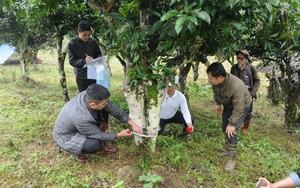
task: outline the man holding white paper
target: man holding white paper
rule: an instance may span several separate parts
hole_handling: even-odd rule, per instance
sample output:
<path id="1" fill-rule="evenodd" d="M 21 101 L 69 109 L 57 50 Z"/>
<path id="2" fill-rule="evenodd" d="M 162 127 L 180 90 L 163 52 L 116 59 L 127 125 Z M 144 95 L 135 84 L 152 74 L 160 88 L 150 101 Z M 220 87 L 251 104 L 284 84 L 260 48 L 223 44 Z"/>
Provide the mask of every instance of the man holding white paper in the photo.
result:
<path id="1" fill-rule="evenodd" d="M 105 63 L 106 60 L 107 62 L 107 56 L 102 56 L 104 57 L 99 57 L 88 63 L 84 65 L 84 68 L 87 67 L 87 79 L 95 79 L 97 84 L 99 84 L 103 86 L 108 89 L 110 88 L 110 75 L 109 70 Z"/>
<path id="2" fill-rule="evenodd" d="M 84 21 L 81 21 L 78 25 L 78 35 L 69 41 L 68 48 L 69 63 L 73 66 L 74 72 L 76 75 L 76 81 L 79 92 L 86 90 L 88 86 L 94 83 L 96 83 L 96 79 L 88 79 L 87 76 L 87 67 L 83 67 L 88 63 L 92 62 L 95 59 L 101 56 L 102 56 L 100 49 L 96 41 L 92 38 L 91 37 L 91 28 L 88 22 Z"/>

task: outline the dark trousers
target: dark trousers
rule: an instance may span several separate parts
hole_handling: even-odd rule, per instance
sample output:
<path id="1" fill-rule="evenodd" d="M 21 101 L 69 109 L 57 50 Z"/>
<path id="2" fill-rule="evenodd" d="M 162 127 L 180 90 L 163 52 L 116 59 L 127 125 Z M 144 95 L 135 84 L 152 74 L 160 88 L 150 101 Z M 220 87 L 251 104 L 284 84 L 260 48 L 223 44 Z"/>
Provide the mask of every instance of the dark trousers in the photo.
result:
<path id="1" fill-rule="evenodd" d="M 90 79 L 81 79 L 76 77 L 76 81 L 79 92 L 81 92 L 87 89 L 89 85 L 95 84 L 96 82 L 96 80 Z"/>
<path id="2" fill-rule="evenodd" d="M 229 119 L 232 114 L 233 109 L 232 108 L 228 108 L 224 107 L 222 115 L 222 130 L 224 133 L 226 137 L 226 140 L 228 140 L 228 143 L 233 145 L 237 145 L 238 139 L 238 130 L 240 126 L 244 121 L 246 115 L 249 110 L 249 107 L 245 109 L 243 116 L 241 117 L 240 118 L 238 122 L 235 126 L 236 134 L 233 135 L 230 139 L 226 133 L 226 129 L 228 125 L 229 121 L 228 119 Z"/>
<path id="3" fill-rule="evenodd" d="M 245 120 L 251 120 L 252 116 L 253 102 L 253 100 L 252 100 L 248 111 L 247 112 L 245 118 Z"/>
<path id="4" fill-rule="evenodd" d="M 158 133 L 158 135 L 159 135 L 163 133 L 166 125 L 170 123 L 174 123 L 183 124 L 183 132 L 186 133 L 186 129 L 187 125 L 184 119 L 183 114 L 179 111 L 177 111 L 173 117 L 169 119 L 160 119 L 160 124 L 159 122 L 160 128 L 160 129 Z M 192 124 L 194 124 L 194 121 L 192 117 Z"/>
<path id="5" fill-rule="evenodd" d="M 96 139 L 87 138 L 87 139 L 83 147 L 82 152 L 84 154 L 90 154 L 98 152 L 100 150 L 100 146 L 101 142 L 100 140 Z"/>

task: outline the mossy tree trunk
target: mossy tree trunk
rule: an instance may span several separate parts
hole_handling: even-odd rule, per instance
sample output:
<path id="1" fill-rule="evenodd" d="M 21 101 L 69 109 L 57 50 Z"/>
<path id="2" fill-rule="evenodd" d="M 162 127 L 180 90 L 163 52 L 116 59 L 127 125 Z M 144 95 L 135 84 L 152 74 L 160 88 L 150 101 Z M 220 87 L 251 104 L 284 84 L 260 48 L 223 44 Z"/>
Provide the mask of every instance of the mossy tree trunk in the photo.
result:
<path id="1" fill-rule="evenodd" d="M 28 40 L 26 36 L 23 36 L 25 37 L 19 39 L 18 42 L 18 46 L 20 51 L 20 55 L 21 55 L 20 61 L 22 68 L 22 73 L 23 73 L 22 77 L 27 81 L 29 81 L 28 70 L 28 68 L 29 58 L 32 51 L 32 49 L 28 44 Z"/>
<path id="2" fill-rule="evenodd" d="M 277 105 L 282 99 L 280 83 L 275 73 L 275 66 L 274 66 L 272 71 L 272 75 L 271 73 L 268 89 L 268 98 L 271 99 L 273 105 Z"/>
<path id="3" fill-rule="evenodd" d="M 142 127 L 145 133 L 154 137 L 152 140 L 151 151 L 154 152 L 156 145 L 156 140 L 159 126 L 160 116 L 160 110 L 163 99 L 165 92 L 165 87 L 158 90 L 157 85 L 158 84 L 156 79 L 153 79 L 148 75 L 152 75 L 151 65 L 148 61 L 153 50 L 151 47 L 156 46 L 155 40 L 150 40 L 149 44 L 150 48 L 146 48 L 145 51 L 138 49 L 136 54 L 140 54 L 138 62 L 133 62 L 132 58 L 127 58 L 127 60 L 121 63 L 126 63 L 126 77 L 123 84 L 123 90 L 126 100 L 127 100 L 130 113 L 130 118 L 140 126 Z M 142 30 L 149 25 L 150 20 L 150 11 L 149 6 L 146 6 L 140 10 L 140 27 Z M 136 145 L 142 143 L 142 138 L 135 136 Z M 127 57 L 130 57 L 130 54 L 127 54 Z"/>
<path id="4" fill-rule="evenodd" d="M 300 114 L 297 114 L 297 107 L 296 102 L 299 96 L 300 91 L 299 74 L 298 75 L 298 82 L 295 82 L 293 76 L 295 73 L 294 69 L 291 65 L 291 54 L 287 52 L 287 53 L 284 54 L 282 59 L 282 63 L 280 67 L 282 74 L 280 81 L 284 99 L 285 103 L 285 123 L 288 127 L 292 128 L 293 127 L 299 127 L 300 123 L 296 121 L 298 121 L 299 117 L 296 117 L 300 115 Z"/>
<path id="5" fill-rule="evenodd" d="M 145 133 L 152 136 L 156 136 L 152 139 L 152 143 L 151 149 L 154 153 L 155 149 L 155 145 L 159 126 L 160 115 L 159 117 L 160 112 L 160 108 L 164 97 L 165 89 L 157 91 L 156 85 L 150 81 L 141 83 L 137 85 L 132 86 L 130 85 L 131 81 L 129 76 L 127 74 L 123 84 L 123 92 L 128 103 L 129 111 L 129 116 L 135 123 L 143 128 Z M 135 135 L 135 141 L 138 146 L 143 140 L 139 137 Z"/>
<path id="6" fill-rule="evenodd" d="M 57 34 L 56 37 L 57 46 L 58 62 L 58 70 L 60 78 L 60 84 L 61 86 L 64 99 L 64 101 L 68 101 L 70 100 L 68 95 L 67 86 L 66 76 L 64 68 L 64 64 L 67 52 L 62 50 L 62 44 L 64 37 L 63 35 Z"/>
<path id="7" fill-rule="evenodd" d="M 30 59 L 33 66 L 36 71 L 37 69 L 37 62 L 38 64 L 37 59 L 38 51 L 40 50 L 36 49 L 32 51 L 31 58 Z"/>
<path id="8" fill-rule="evenodd" d="M 180 86 L 180 90 L 185 96 L 186 94 L 186 82 L 187 76 L 192 66 L 192 63 L 188 62 L 185 66 L 180 67 L 180 77 L 179 82 Z"/>
<path id="9" fill-rule="evenodd" d="M 199 77 L 199 72 L 198 74 L 199 68 L 199 66 L 200 62 L 196 62 L 192 64 L 193 76 L 193 81 L 197 81 Z"/>

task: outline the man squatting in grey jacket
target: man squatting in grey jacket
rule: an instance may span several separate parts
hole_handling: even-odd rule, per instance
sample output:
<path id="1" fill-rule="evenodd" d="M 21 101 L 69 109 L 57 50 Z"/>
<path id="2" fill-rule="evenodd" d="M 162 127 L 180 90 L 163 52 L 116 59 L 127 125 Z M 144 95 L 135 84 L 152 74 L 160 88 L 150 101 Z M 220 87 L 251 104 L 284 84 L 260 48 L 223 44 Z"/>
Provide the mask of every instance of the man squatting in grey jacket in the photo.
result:
<path id="1" fill-rule="evenodd" d="M 75 156 L 77 161 L 82 163 L 87 161 L 87 158 L 85 154 L 91 154 L 103 150 L 101 142 L 106 141 L 111 141 L 119 137 L 128 137 L 132 135 L 131 131 L 128 129 L 122 131 L 118 133 L 108 132 L 102 132 L 98 126 L 103 120 L 101 111 L 104 109 L 110 114 L 122 122 L 131 125 L 132 129 L 138 133 L 143 134 L 142 128 L 135 124 L 129 117 L 129 116 L 109 101 L 110 93 L 105 87 L 97 84 L 92 84 L 84 91 L 77 95 L 67 103 L 64 106 L 58 116 L 53 131 L 53 136 L 55 141 L 60 148 Z"/>
<path id="2" fill-rule="evenodd" d="M 214 94 L 214 100 L 216 104 L 216 110 L 218 114 L 222 114 L 222 130 L 225 135 L 225 141 L 224 152 L 217 154 L 220 156 L 229 156 L 228 160 L 224 168 L 225 171 L 231 171 L 235 168 L 235 163 L 238 139 L 237 135 L 238 129 L 243 122 L 247 112 L 248 112 L 252 100 L 252 96 L 241 80 L 235 76 L 226 72 L 222 64 L 218 62 L 214 62 L 207 69 L 208 81 L 212 86 Z M 223 105 L 223 113 L 222 110 L 221 105 Z"/>

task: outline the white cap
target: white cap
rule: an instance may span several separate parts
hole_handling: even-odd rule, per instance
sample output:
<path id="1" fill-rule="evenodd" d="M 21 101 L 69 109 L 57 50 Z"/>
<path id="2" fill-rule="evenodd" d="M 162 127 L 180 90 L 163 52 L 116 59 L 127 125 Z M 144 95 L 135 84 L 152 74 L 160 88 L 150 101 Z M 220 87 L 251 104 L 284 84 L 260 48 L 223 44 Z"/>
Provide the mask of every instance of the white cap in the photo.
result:
<path id="1" fill-rule="evenodd" d="M 179 82 L 179 76 L 175 76 L 175 81 L 174 82 L 176 86 Z M 170 86 L 172 86 L 172 83 L 170 82 L 167 84 Z"/>

